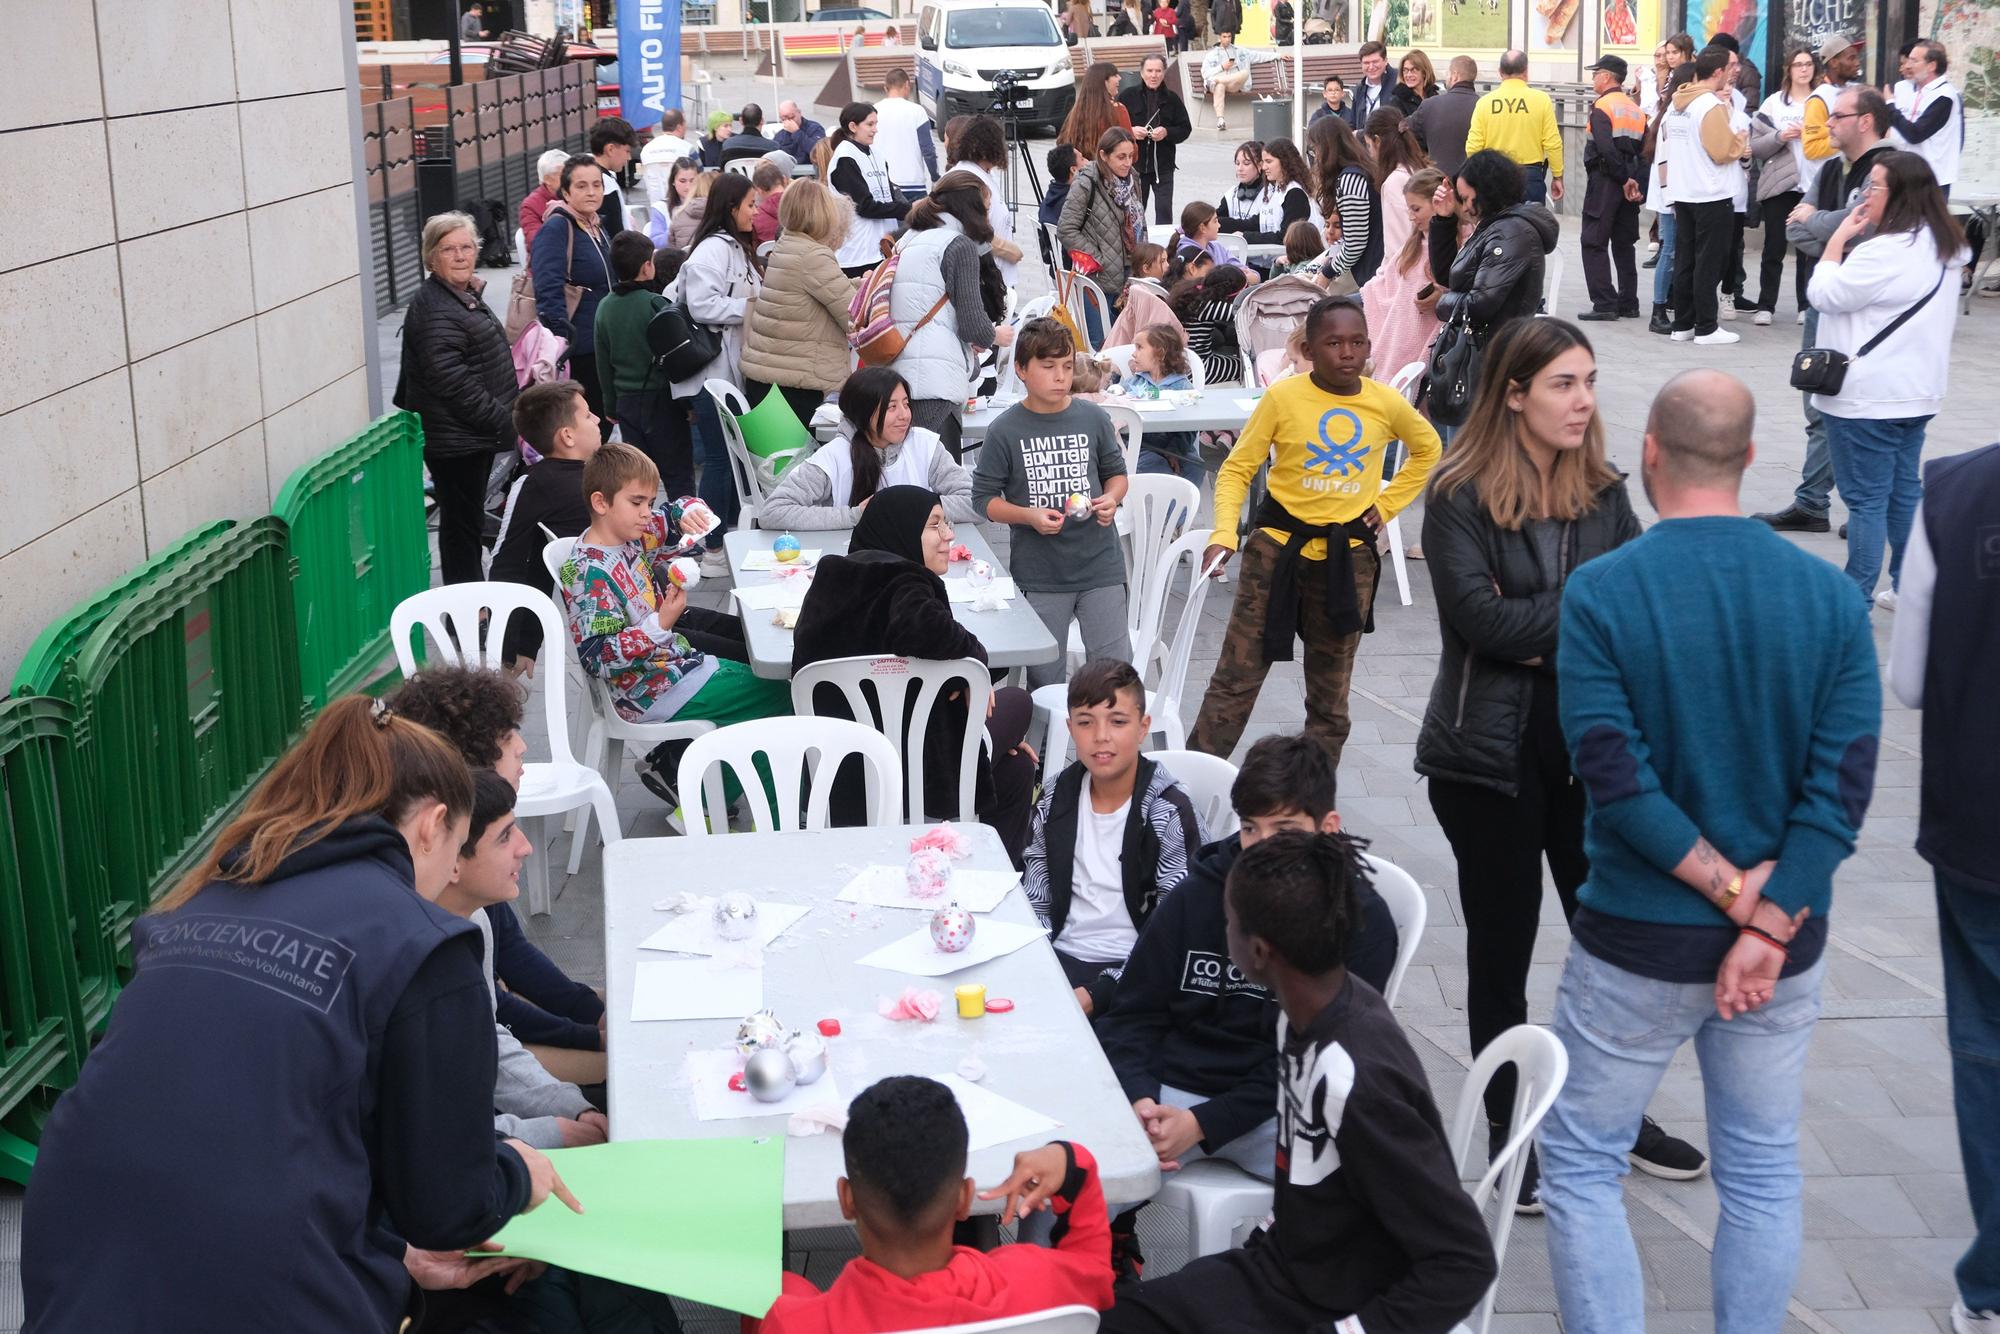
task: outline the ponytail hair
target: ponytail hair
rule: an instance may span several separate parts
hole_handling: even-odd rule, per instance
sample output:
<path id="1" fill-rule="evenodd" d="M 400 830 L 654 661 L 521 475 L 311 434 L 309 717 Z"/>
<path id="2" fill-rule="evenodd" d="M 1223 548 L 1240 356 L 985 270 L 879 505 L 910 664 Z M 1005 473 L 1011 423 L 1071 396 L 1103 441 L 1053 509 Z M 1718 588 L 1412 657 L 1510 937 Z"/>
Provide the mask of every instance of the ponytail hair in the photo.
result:
<path id="1" fill-rule="evenodd" d="M 387 703 L 356 694 L 333 701 L 256 787 L 240 814 L 222 830 L 211 849 L 156 906 L 159 912 L 180 908 L 204 886 L 215 881 L 252 885 L 267 881 L 287 858 L 313 845 L 352 819 L 373 815 L 399 825 L 415 808 L 441 802 L 453 819 L 469 814 L 473 803 L 472 777 L 459 751 L 437 733 L 398 715 Z"/>
<path id="2" fill-rule="evenodd" d="M 907 228 L 912 231 L 931 230 L 941 225 L 947 215 L 958 221 L 965 236 L 976 244 L 983 245 L 995 239 L 987 205 L 988 186 L 983 177 L 969 170 L 955 169 L 945 173 L 931 188 L 927 195 L 913 204 L 907 217 Z"/>

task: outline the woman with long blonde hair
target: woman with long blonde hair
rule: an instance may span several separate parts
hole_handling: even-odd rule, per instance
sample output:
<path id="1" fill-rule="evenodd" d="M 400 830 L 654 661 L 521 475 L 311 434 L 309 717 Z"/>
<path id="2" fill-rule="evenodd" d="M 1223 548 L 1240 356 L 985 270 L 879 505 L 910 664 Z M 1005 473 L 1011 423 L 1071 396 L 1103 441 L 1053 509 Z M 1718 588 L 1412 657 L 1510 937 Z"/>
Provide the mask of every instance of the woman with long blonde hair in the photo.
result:
<path id="1" fill-rule="evenodd" d="M 1574 780 L 1559 718 L 1555 666 L 1563 586 L 1576 567 L 1640 535 L 1623 479 L 1606 461 L 1603 425 L 1596 407 L 1594 349 L 1577 326 L 1552 318 L 1519 318 L 1500 326 L 1487 345 L 1475 398 L 1428 490 L 1422 539 L 1437 599 L 1443 639 L 1439 668 L 1417 742 L 1416 769 L 1428 777 L 1429 800 L 1453 849 L 1466 932 L 1470 1042 L 1474 1054 L 1526 1016 L 1526 984 L 1535 939 L 1546 859 L 1566 918 L 1577 914 L 1576 892 L 1586 877 L 1584 788 Z M 1648 1170 L 1693 1176 L 1703 1157 L 1646 1121 L 1634 1154 Z M 1515 1081 L 1503 1074 L 1485 1092 L 1492 1149 L 1506 1143 Z M 1538 1170 L 1532 1158 L 1515 1207 L 1539 1213 Z"/>

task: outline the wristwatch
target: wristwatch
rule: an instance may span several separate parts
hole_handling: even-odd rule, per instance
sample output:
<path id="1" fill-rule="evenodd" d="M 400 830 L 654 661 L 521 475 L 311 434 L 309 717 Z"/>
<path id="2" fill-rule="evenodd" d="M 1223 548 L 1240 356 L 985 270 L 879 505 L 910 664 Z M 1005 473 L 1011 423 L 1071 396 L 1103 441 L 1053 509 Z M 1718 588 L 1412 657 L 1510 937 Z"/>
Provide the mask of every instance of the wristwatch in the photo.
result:
<path id="1" fill-rule="evenodd" d="M 1745 873 L 1739 870 L 1730 881 L 1723 894 L 1716 904 L 1726 915 L 1740 896 L 1744 884 Z"/>

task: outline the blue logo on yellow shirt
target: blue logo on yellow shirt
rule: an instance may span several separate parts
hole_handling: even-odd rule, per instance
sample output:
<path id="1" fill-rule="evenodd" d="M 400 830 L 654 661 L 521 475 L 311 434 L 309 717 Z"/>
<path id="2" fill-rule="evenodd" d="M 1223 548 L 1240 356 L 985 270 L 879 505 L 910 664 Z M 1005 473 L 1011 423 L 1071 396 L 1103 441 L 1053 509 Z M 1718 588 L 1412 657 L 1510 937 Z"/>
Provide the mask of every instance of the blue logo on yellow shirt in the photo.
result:
<path id="1" fill-rule="evenodd" d="M 1358 415 L 1346 408 L 1333 408 L 1324 413 L 1319 422 L 1320 443 L 1308 446 L 1309 453 L 1306 465 L 1308 469 L 1316 468 L 1329 476 L 1336 472 L 1344 478 L 1362 469 L 1367 452 L 1362 446 L 1364 427 Z M 1347 439 L 1337 443 L 1329 426 L 1337 419 L 1344 423 L 1347 430 Z"/>

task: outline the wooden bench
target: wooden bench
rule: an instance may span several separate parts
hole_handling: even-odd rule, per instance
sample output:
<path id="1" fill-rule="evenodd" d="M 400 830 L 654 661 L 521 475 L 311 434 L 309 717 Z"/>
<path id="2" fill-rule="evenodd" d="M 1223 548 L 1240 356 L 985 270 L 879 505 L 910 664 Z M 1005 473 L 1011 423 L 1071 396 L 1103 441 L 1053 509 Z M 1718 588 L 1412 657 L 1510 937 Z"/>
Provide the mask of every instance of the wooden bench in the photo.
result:
<path id="1" fill-rule="evenodd" d="M 1284 95 L 1287 90 L 1290 70 L 1289 61 L 1258 60 L 1251 67 L 1251 76 L 1241 95 L 1252 99 Z M 1182 54 L 1181 69 L 1191 121 L 1196 127 L 1201 125 L 1204 112 L 1210 108 L 1208 89 L 1202 77 L 1203 53 L 1190 52 Z"/>
<path id="2" fill-rule="evenodd" d="M 858 93 L 862 88 L 878 93 L 884 91 L 884 79 L 893 70 L 900 68 L 915 78 L 915 60 L 914 49 L 883 49 L 849 50 L 848 57 L 854 86 Z"/>

